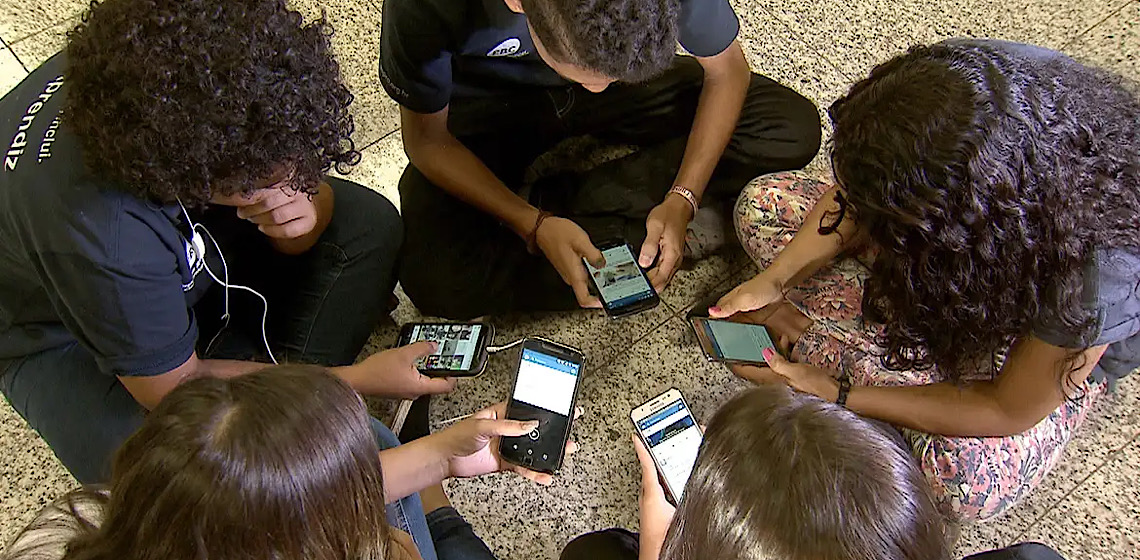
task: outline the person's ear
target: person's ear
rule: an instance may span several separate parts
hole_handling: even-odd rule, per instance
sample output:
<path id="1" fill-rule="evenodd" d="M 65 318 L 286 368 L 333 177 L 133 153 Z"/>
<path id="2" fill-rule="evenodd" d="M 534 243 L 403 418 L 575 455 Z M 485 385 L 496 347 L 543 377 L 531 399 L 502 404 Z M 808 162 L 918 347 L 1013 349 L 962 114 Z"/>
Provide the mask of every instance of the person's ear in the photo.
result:
<path id="1" fill-rule="evenodd" d="M 509 9 L 513 12 L 521 14 L 524 12 L 521 0 L 503 0 Z"/>

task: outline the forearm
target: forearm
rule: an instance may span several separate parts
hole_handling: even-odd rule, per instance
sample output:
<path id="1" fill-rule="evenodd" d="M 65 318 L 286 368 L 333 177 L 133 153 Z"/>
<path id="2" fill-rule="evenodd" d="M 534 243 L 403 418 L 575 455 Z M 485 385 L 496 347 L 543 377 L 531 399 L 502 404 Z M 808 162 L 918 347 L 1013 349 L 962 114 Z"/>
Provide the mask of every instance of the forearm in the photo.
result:
<path id="1" fill-rule="evenodd" d="M 391 503 L 438 483 L 449 477 L 449 458 L 436 443 L 438 436 L 431 435 L 394 448 L 383 450 L 380 454 L 384 483 L 384 491 L 386 502 Z"/>
<path id="2" fill-rule="evenodd" d="M 415 139 L 407 142 L 409 160 L 427 179 L 452 195 L 497 218 L 522 237 L 526 236 L 534 226 L 539 211 L 511 190 L 472 152 L 449 134 L 447 138 L 437 140 Z"/>
<path id="3" fill-rule="evenodd" d="M 695 116 L 675 183 L 689 189 L 699 198 L 703 193 L 735 130 L 748 89 L 751 74 L 738 45 L 734 43 L 722 56 L 729 57 L 728 70 L 723 72 L 712 72 L 707 69 Z"/>
<path id="4" fill-rule="evenodd" d="M 1020 433 L 1036 424 L 1032 419 L 1018 418 L 1005 412 L 996 396 L 996 386 L 992 382 L 980 381 L 961 386 L 945 383 L 900 387 L 855 387 L 849 394 L 846 406 L 859 414 L 923 432 L 949 436 L 982 437 L 992 436 L 999 437 Z"/>
<path id="5" fill-rule="evenodd" d="M 825 235 L 819 232 L 821 224 L 830 226 L 838 215 L 840 206 L 836 196 L 839 187 L 831 187 L 814 206 L 793 238 L 764 272 L 780 284 L 789 287 L 797 285 L 843 252 L 864 243 L 864 236 L 850 216 L 850 207 L 844 215 L 843 219 L 834 232 Z"/>
<path id="6" fill-rule="evenodd" d="M 277 252 L 289 255 L 299 255 L 311 249 L 317 242 L 331 221 L 334 209 L 334 195 L 331 186 L 323 181 L 318 188 L 318 193 L 312 197 L 317 211 L 317 220 L 313 229 L 303 236 L 291 239 L 269 238 L 271 244 Z"/>

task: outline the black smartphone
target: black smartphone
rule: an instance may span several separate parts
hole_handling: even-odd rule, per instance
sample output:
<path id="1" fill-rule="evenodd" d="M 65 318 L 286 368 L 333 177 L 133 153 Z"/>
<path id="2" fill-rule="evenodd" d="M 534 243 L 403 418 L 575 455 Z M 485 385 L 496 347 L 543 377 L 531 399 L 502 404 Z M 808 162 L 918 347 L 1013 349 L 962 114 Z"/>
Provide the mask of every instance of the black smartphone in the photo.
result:
<path id="1" fill-rule="evenodd" d="M 630 415 L 639 436 L 644 443 L 656 465 L 669 499 L 675 506 L 679 502 L 696 461 L 703 438 L 702 432 L 683 397 L 677 389 L 673 388 L 633 409 Z"/>
<path id="2" fill-rule="evenodd" d="M 763 355 L 764 349 L 768 348 L 777 351 L 768 330 L 762 325 L 694 316 L 689 319 L 703 352 L 710 361 L 762 365 L 767 363 Z"/>
<path id="3" fill-rule="evenodd" d="M 650 282 L 644 270 L 639 266 L 632 247 L 623 240 L 610 240 L 597 245 L 607 262 L 603 268 L 595 268 L 586 261 L 587 271 L 606 312 L 611 317 L 620 317 L 651 309 L 659 304 L 660 299 Z"/>
<path id="4" fill-rule="evenodd" d="M 538 420 L 540 425 L 527 435 L 501 438 L 499 451 L 504 460 L 536 471 L 554 474 L 562 465 L 565 446 L 569 437 L 584 364 L 584 355 L 576 349 L 539 338 L 528 338 L 523 342 L 512 392 L 505 417 L 516 420 Z"/>
<path id="5" fill-rule="evenodd" d="M 398 345 L 402 346 L 424 340 L 435 341 L 438 345 L 436 352 L 421 359 L 416 364 L 418 369 L 426 375 L 441 377 L 467 377 L 479 375 L 485 368 L 488 357 L 487 347 L 492 342 L 494 335 L 493 326 L 488 323 L 409 323 L 402 327 Z"/>

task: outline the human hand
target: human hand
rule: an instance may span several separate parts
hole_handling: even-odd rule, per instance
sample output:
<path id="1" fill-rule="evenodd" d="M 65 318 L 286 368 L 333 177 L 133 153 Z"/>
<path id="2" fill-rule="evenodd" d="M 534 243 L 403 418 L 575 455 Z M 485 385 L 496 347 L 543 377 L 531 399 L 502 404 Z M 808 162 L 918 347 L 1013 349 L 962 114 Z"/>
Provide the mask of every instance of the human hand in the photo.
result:
<path id="1" fill-rule="evenodd" d="M 290 187 L 287 179 L 246 194 L 240 194 L 227 197 L 216 197 L 211 201 L 218 204 L 236 207 L 238 217 L 257 225 L 259 230 L 268 237 L 276 239 L 295 239 L 305 236 L 314 230 L 320 221 L 316 198 L 331 196 L 331 187 L 323 182 L 319 187 L 318 194 L 314 196 L 302 191 L 297 191 Z"/>
<path id="2" fill-rule="evenodd" d="M 646 225 L 646 237 L 641 249 L 638 261 L 641 268 L 647 268 L 657 262 L 657 266 L 650 270 L 648 275 L 656 291 L 661 292 L 668 284 L 677 269 L 683 256 L 687 226 L 693 217 L 692 206 L 684 199 L 679 196 L 667 196 L 663 202 L 652 209 L 647 218 Z"/>
<path id="3" fill-rule="evenodd" d="M 499 437 L 515 437 L 527 434 L 539 425 L 538 421 L 506 420 L 506 403 L 499 403 L 480 411 L 452 426 L 432 436 L 441 447 L 445 457 L 449 457 L 449 477 L 472 477 L 500 471 L 511 471 L 542 485 L 552 485 L 553 477 L 549 474 L 536 472 L 503 460 L 499 453 Z M 577 442 L 568 441 L 565 448 L 566 456 L 578 450 Z M 577 409 L 574 417 L 580 416 L 581 409 Z"/>
<path id="4" fill-rule="evenodd" d="M 602 254 L 592 243 L 587 233 L 571 220 L 552 216 L 543 221 L 535 234 L 536 244 L 566 283 L 572 288 L 580 306 L 584 308 L 601 308 L 602 304 L 597 297 L 590 295 L 588 287 L 588 277 L 583 258 L 596 268 L 605 267 L 605 260 Z"/>
<path id="5" fill-rule="evenodd" d="M 830 371 L 807 364 L 802 364 L 789 361 L 778 353 L 770 349 L 766 349 L 762 352 L 767 363 L 767 367 L 736 365 L 731 368 L 733 372 L 742 377 L 757 383 L 766 383 L 779 382 L 784 383 L 799 391 L 813 394 L 827 401 L 835 402 L 838 398 L 839 384 Z"/>
<path id="6" fill-rule="evenodd" d="M 456 381 L 452 378 L 434 378 L 423 375 L 415 365 L 419 359 L 435 352 L 438 344 L 431 341 L 420 341 L 412 344 L 375 353 L 357 365 L 343 367 L 344 377 L 354 389 L 363 394 L 405 399 L 414 399 L 425 394 L 447 393 L 454 389 Z"/>
<path id="7" fill-rule="evenodd" d="M 641 558 L 658 558 L 670 524 L 675 513 L 675 507 L 668 502 L 659 478 L 657 468 L 652 458 L 642 442 L 636 435 L 630 435 L 641 467 L 641 491 L 639 501 L 640 534 L 639 535 Z"/>
<path id="8" fill-rule="evenodd" d="M 782 301 L 784 297 L 784 289 L 782 284 L 762 272 L 756 276 L 733 289 L 727 294 L 720 298 L 716 305 L 709 308 L 709 316 L 713 318 L 725 318 L 738 313 L 756 310 Z"/>

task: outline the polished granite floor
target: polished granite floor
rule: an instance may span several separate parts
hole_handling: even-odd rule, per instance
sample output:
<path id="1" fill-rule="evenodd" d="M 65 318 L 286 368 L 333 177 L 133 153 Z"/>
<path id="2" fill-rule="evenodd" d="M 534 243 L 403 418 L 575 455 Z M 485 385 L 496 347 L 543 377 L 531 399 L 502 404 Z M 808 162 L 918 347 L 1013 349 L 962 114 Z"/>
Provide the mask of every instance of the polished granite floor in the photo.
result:
<path id="1" fill-rule="evenodd" d="M 737 255 L 711 259 L 679 274 L 656 310 L 628 319 L 613 322 L 593 312 L 495 319 L 500 341 L 538 334 L 582 348 L 589 358 L 581 401 L 586 411 L 573 430 L 584 451 L 570 459 L 554 487 L 539 488 L 507 474 L 449 483 L 454 502 L 501 558 L 513 560 L 556 558 L 561 545 L 578 533 L 617 525 L 636 527 L 637 470 L 628 438 L 628 409 L 671 385 L 688 395 L 698 416 L 706 418 L 728 395 L 746 386 L 721 368 L 704 362 L 683 320 L 683 313 L 705 294 L 728 288 L 756 272 L 744 257 Z M 953 36 L 987 36 L 1043 44 L 1140 80 L 1140 0 L 734 0 L 742 22 L 741 42 L 753 68 L 791 85 L 824 107 L 874 64 L 911 45 Z M 1135 375 L 1098 405 L 1044 486 L 1005 516 L 988 524 L 964 527 L 958 549 L 963 554 L 1027 539 L 1052 544 L 1071 559 L 1140 558 L 1140 379 Z M 310 15 L 324 10 L 338 31 L 334 39 L 348 83 L 356 96 L 356 140 L 365 155 L 350 177 L 391 197 L 397 203 L 396 182 L 407 161 L 401 149 L 396 106 L 385 96 L 375 77 L 381 0 L 295 0 L 296 5 Z M 0 409 L 0 543 L 5 543 L 43 504 L 76 485 L 42 441 L 4 402 Z M 5 1 L 0 8 L 0 95 L 58 49 L 86 3 L 82 0 Z M 483 377 L 462 382 L 452 395 L 436 400 L 432 418 L 438 422 L 505 398 L 513 365 L 509 357 L 494 357 Z M 369 345 L 379 349 L 395 342 L 395 327 L 382 327 Z M 405 298 L 394 315 L 400 323 L 420 316 Z"/>

